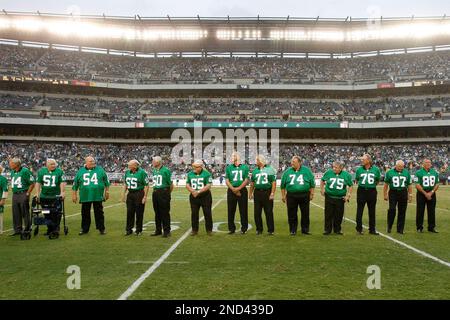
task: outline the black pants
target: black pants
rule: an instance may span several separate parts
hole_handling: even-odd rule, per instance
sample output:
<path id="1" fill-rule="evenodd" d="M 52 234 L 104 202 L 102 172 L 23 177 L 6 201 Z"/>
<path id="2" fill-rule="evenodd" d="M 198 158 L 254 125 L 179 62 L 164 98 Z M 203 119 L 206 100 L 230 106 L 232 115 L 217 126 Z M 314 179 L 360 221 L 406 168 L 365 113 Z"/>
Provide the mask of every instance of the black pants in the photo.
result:
<path id="1" fill-rule="evenodd" d="M 301 231 L 304 233 L 309 232 L 310 220 L 310 192 L 298 193 L 292 193 L 288 192 L 286 197 L 287 209 L 288 217 L 289 229 L 291 233 L 296 233 L 298 226 L 298 208 L 300 208 L 301 216 Z"/>
<path id="2" fill-rule="evenodd" d="M 423 230 L 423 225 L 424 219 L 425 207 L 427 207 L 428 221 L 428 231 L 434 230 L 436 225 L 435 218 L 436 196 L 434 192 L 431 200 L 428 200 L 421 192 L 417 192 L 416 197 L 416 226 L 418 230 Z"/>
<path id="3" fill-rule="evenodd" d="M 86 233 L 89 232 L 90 227 L 91 223 L 91 217 L 90 210 L 91 212 L 91 207 L 93 204 L 94 211 L 94 215 L 95 219 L 96 229 L 100 231 L 105 231 L 103 206 L 102 201 L 98 201 L 96 202 L 83 202 L 82 205 L 82 218 L 81 225 L 82 231 Z"/>
<path id="4" fill-rule="evenodd" d="M 171 199 L 171 195 L 170 190 L 166 188 L 167 189 L 154 189 L 152 196 L 153 207 L 155 214 L 155 227 L 156 225 L 155 233 L 162 233 L 163 230 L 165 234 L 170 233 L 171 229 L 170 204 Z"/>
<path id="5" fill-rule="evenodd" d="M 50 220 L 51 224 L 47 224 L 47 232 L 50 233 L 55 232 L 59 232 L 60 230 L 60 223 L 62 215 L 62 212 L 56 212 L 52 209 L 50 214 L 45 214 L 45 218 L 49 220 Z M 52 199 L 40 198 L 40 204 L 43 209 L 46 208 L 50 209 L 56 207 L 56 199 Z"/>
<path id="6" fill-rule="evenodd" d="M 274 222 L 273 209 L 274 201 L 269 199 L 271 191 L 271 189 L 266 190 L 262 190 L 254 189 L 254 216 L 256 228 L 258 232 L 263 232 L 262 210 L 264 209 L 268 231 L 269 232 L 274 232 Z"/>
<path id="7" fill-rule="evenodd" d="M 408 200 L 408 192 L 406 188 L 402 190 L 389 190 L 389 198 L 388 221 L 388 229 L 391 230 L 396 216 L 396 209 L 398 208 L 397 228 L 397 232 L 403 232 L 405 224 L 405 220 Z"/>
<path id="8" fill-rule="evenodd" d="M 324 230 L 326 233 L 330 233 L 333 231 L 337 233 L 341 232 L 341 225 L 343 220 L 345 203 L 342 198 L 333 198 L 325 194 L 325 209 L 324 213 L 325 215 Z"/>
<path id="9" fill-rule="evenodd" d="M 363 213 L 366 203 L 368 208 L 369 224 L 369 232 L 376 232 L 376 210 L 377 196 L 377 192 L 376 188 L 366 189 L 359 187 L 357 191 L 357 205 L 356 222 L 357 224 L 356 229 L 359 233 L 363 230 L 362 221 Z"/>
<path id="10" fill-rule="evenodd" d="M 145 208 L 145 204 L 142 204 L 142 200 L 145 194 L 144 190 L 137 191 L 129 191 L 127 196 L 126 203 L 127 209 L 126 232 L 131 233 L 136 221 L 136 233 L 142 233 L 144 212 Z"/>
<path id="11" fill-rule="evenodd" d="M 246 232 L 248 228 L 248 193 L 247 188 L 242 188 L 240 191 L 241 195 L 239 197 L 228 188 L 227 195 L 228 219 L 228 227 L 229 231 L 233 232 L 236 230 L 236 226 L 234 222 L 237 206 L 239 206 L 240 219 L 241 225 L 241 231 Z"/>
<path id="12" fill-rule="evenodd" d="M 205 227 L 207 232 L 211 232 L 213 227 L 212 212 L 212 196 L 210 191 L 204 192 L 206 193 L 201 194 L 195 198 L 190 194 L 191 218 L 192 230 L 197 233 L 199 229 L 199 213 L 201 207 L 202 209 L 205 221 Z"/>
<path id="13" fill-rule="evenodd" d="M 21 193 L 13 193 L 12 202 L 13 224 L 14 229 L 14 233 L 21 233 L 23 230 L 28 231 L 31 229 L 31 220 L 30 211 L 29 196 L 26 195 L 26 191 Z"/>

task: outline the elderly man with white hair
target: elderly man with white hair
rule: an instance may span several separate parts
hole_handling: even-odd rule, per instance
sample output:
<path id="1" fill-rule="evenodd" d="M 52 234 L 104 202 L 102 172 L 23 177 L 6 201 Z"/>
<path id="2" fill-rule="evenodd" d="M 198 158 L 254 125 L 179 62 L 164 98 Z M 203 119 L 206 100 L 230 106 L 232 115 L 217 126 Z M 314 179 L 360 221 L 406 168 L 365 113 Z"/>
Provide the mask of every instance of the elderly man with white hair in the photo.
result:
<path id="1" fill-rule="evenodd" d="M 204 167 L 203 160 L 196 160 L 192 165 L 192 170 L 187 175 L 186 187 L 190 193 L 190 198 L 192 231 L 190 235 L 194 236 L 198 234 L 199 226 L 199 210 L 202 208 L 205 220 L 205 228 L 208 235 L 212 235 L 213 224 L 212 215 L 212 197 L 210 189 L 212 184 L 212 175 Z"/>
<path id="2" fill-rule="evenodd" d="M 173 190 L 172 174 L 169 169 L 162 164 L 162 160 L 160 156 L 157 156 L 152 158 L 153 173 L 152 171 L 153 181 L 153 186 L 152 201 L 155 214 L 155 231 L 151 236 L 157 236 L 162 234 L 162 237 L 166 238 L 170 236 L 171 228 L 170 210 L 171 194 Z"/>
<path id="3" fill-rule="evenodd" d="M 266 222 L 268 229 L 268 235 L 274 235 L 274 219 L 273 212 L 274 198 L 276 187 L 276 172 L 272 166 L 266 164 L 266 158 L 260 154 L 256 156 L 256 167 L 252 173 L 250 190 L 249 195 L 249 199 L 254 199 L 254 216 L 256 228 L 256 234 L 260 236 L 263 232 L 262 210 L 264 210 L 266 218 Z"/>
<path id="4" fill-rule="evenodd" d="M 239 206 L 240 219 L 241 223 L 241 234 L 246 234 L 248 227 L 248 193 L 246 187 L 248 183 L 249 167 L 245 164 L 241 163 L 240 158 L 240 154 L 237 152 L 233 152 L 231 159 L 231 163 L 226 168 L 226 184 L 228 188 L 227 193 L 228 221 L 229 234 L 234 234 L 236 230 L 236 226 L 234 220 L 237 207 Z"/>
<path id="5" fill-rule="evenodd" d="M 91 207 L 94 206 L 94 212 L 96 228 L 100 233 L 100 235 L 106 235 L 105 227 L 103 206 L 102 202 L 109 199 L 109 188 L 110 184 L 105 170 L 101 167 L 96 165 L 96 161 L 93 157 L 89 156 L 85 158 L 85 164 L 77 173 L 74 179 L 72 190 L 72 201 L 77 204 L 78 200 L 78 196 L 77 192 L 79 192 L 79 201 L 82 205 L 81 216 L 81 230 L 78 235 L 84 235 L 88 233 L 91 225 Z"/>
<path id="6" fill-rule="evenodd" d="M 13 195 L 12 201 L 13 223 L 14 231 L 11 236 L 21 235 L 24 232 L 29 232 L 31 228 L 31 223 L 29 199 L 30 195 L 34 188 L 35 184 L 35 179 L 30 170 L 22 166 L 22 161 L 18 158 L 13 158 L 9 160 L 9 164 L 11 171 L 11 184 Z"/>
<path id="7" fill-rule="evenodd" d="M 128 170 L 125 172 L 122 198 L 122 202 L 126 202 L 127 211 L 126 228 L 126 236 L 133 234 L 133 227 L 136 222 L 135 231 L 136 235 L 138 236 L 142 235 L 143 225 L 143 220 L 145 208 L 149 187 L 149 181 L 147 173 L 140 166 L 140 162 L 134 159 L 128 162 Z"/>
<path id="8" fill-rule="evenodd" d="M 0 234 L 4 233 L 3 232 L 3 220 L 4 206 L 8 197 L 8 182 L 6 178 L 2 175 L 4 169 L 1 165 L 0 168 Z"/>
<path id="9" fill-rule="evenodd" d="M 58 167 L 56 160 L 49 158 L 46 162 L 46 166 L 42 168 L 38 171 L 36 185 L 36 193 L 38 201 L 43 207 L 53 206 L 58 196 L 60 196 L 63 200 L 65 197 L 65 192 L 66 180 L 65 175 L 62 169 Z M 61 215 L 49 215 L 50 219 L 53 223 L 48 225 L 47 235 L 55 232 L 59 232 L 58 228 L 60 223 Z"/>
<path id="10" fill-rule="evenodd" d="M 391 233 L 392 228 L 396 215 L 396 210 L 398 206 L 397 231 L 400 235 L 404 233 L 405 221 L 407 206 L 408 202 L 411 202 L 412 198 L 412 184 L 410 172 L 405 167 L 403 160 L 397 160 L 394 168 L 387 171 L 384 180 L 384 200 L 389 202 L 389 206 L 387 219 L 388 221 L 387 232 Z"/>

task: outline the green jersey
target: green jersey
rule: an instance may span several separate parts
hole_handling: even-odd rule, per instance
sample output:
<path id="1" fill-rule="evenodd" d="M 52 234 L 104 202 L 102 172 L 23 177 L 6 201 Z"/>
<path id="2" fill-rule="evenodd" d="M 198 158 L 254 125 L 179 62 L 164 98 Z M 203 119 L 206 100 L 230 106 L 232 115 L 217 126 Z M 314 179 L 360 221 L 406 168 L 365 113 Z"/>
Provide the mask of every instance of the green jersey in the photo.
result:
<path id="1" fill-rule="evenodd" d="M 0 175 L 0 200 L 4 198 L 3 195 L 8 192 L 8 181 L 5 177 Z"/>
<path id="2" fill-rule="evenodd" d="M 0 200 L 4 198 L 5 193 L 9 192 L 8 191 L 8 183 L 7 179 L 4 176 L 0 176 Z M 2 205 L 0 205 L 0 214 L 3 213 L 4 209 L 4 206 Z"/>
<path id="3" fill-rule="evenodd" d="M 187 184 L 189 184 L 193 189 L 198 191 L 207 185 L 212 183 L 212 178 L 211 173 L 204 169 L 197 175 L 194 171 L 190 171 L 187 176 Z"/>
<path id="4" fill-rule="evenodd" d="M 267 190 L 272 188 L 272 183 L 277 180 L 276 179 L 276 173 L 273 167 L 267 165 L 262 168 L 255 168 L 252 173 L 252 177 L 251 180 L 254 184 L 255 189 Z"/>
<path id="5" fill-rule="evenodd" d="M 400 172 L 399 172 L 394 168 L 386 172 L 384 182 L 388 184 L 390 189 L 393 190 L 402 190 L 407 188 L 411 183 L 411 176 L 408 170 L 404 169 Z"/>
<path id="6" fill-rule="evenodd" d="M 24 167 L 20 167 L 19 171 L 12 170 L 11 173 L 11 184 L 13 193 L 16 193 L 26 191 L 30 188 L 29 187 L 35 183 L 35 180 L 33 175 L 30 170 Z"/>
<path id="7" fill-rule="evenodd" d="M 170 188 L 172 184 L 172 178 L 171 180 L 172 175 L 170 171 L 167 167 L 163 166 L 158 169 L 154 168 L 152 173 L 154 185 L 153 186 L 154 189 L 163 189 Z"/>
<path id="8" fill-rule="evenodd" d="M 355 180 L 357 181 L 359 187 L 370 189 L 375 189 L 379 182 L 381 178 L 381 173 L 378 167 L 374 166 L 372 166 L 368 169 L 367 169 L 363 166 L 362 166 L 357 169 L 355 176 Z"/>
<path id="9" fill-rule="evenodd" d="M 74 183 L 72 189 L 75 191 L 79 190 L 81 203 L 86 202 L 96 202 L 104 200 L 104 191 L 106 186 L 107 188 L 110 184 L 106 173 L 103 168 L 97 166 L 91 169 L 87 169 L 86 167 L 82 167 L 77 173 L 74 179 Z"/>
<path id="10" fill-rule="evenodd" d="M 138 168 L 135 172 L 128 170 L 125 172 L 124 179 L 127 189 L 133 191 L 143 190 L 149 183 L 149 181 L 147 173 L 142 168 Z"/>
<path id="11" fill-rule="evenodd" d="M 285 189 L 289 192 L 308 192 L 311 188 L 315 188 L 315 178 L 311 170 L 308 167 L 302 166 L 296 171 L 292 166 L 283 173 L 281 181 L 281 189 Z"/>
<path id="12" fill-rule="evenodd" d="M 324 175 L 321 180 L 325 182 L 325 193 L 329 196 L 333 198 L 341 198 L 346 196 L 347 190 L 346 186 L 353 186 L 352 176 L 347 172 L 343 170 L 337 175 L 331 168 Z"/>
<path id="13" fill-rule="evenodd" d="M 55 168 L 55 170 L 51 171 L 46 167 L 44 167 L 39 170 L 37 178 L 37 182 L 41 185 L 41 192 L 39 196 L 40 198 L 49 199 L 53 199 L 57 197 L 61 192 L 60 187 L 61 183 L 67 182 L 63 170 L 59 168 Z"/>
<path id="14" fill-rule="evenodd" d="M 424 191 L 428 192 L 434 189 L 434 188 L 437 182 L 438 184 L 439 179 L 439 175 L 437 171 L 432 168 L 428 171 L 427 171 L 423 168 L 422 168 L 416 172 L 415 177 L 415 183 L 421 185 Z"/>
<path id="15" fill-rule="evenodd" d="M 226 167 L 226 179 L 229 180 L 230 184 L 234 187 L 239 187 L 247 178 L 248 180 L 249 171 L 249 167 L 245 164 L 239 164 L 239 166 L 235 166 L 234 164 L 231 164 Z"/>

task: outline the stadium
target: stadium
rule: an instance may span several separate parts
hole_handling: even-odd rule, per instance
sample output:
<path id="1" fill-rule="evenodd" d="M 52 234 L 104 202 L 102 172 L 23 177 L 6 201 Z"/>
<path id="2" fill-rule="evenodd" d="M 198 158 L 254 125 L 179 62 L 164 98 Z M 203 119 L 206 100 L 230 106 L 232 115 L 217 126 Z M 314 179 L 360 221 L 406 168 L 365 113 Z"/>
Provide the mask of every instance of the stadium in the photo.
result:
<path id="1" fill-rule="evenodd" d="M 0 11 L 0 165 L 5 169 L 3 174 L 11 184 L 10 159 L 19 159 L 34 175 L 53 158 L 64 172 L 66 181 L 65 220 L 69 232 L 51 241 L 41 233 L 27 241 L 13 236 L 13 191 L 10 187 L 3 214 L 3 232 L 0 236 L 0 299 L 28 299 L 259 300 L 357 299 L 450 299 L 450 191 L 449 185 L 450 97 L 450 18 L 444 15 L 439 17 L 315 18 L 277 17 L 165 17 L 82 15 Z M 253 200 L 248 201 L 248 232 L 228 234 L 226 168 L 236 147 L 252 172 L 261 153 L 274 168 L 276 187 L 273 205 L 274 235 L 258 234 L 253 216 Z M 379 236 L 369 235 L 367 210 L 363 213 L 364 232 L 356 232 L 357 184 L 345 205 L 341 236 L 323 236 L 325 199 L 319 188 L 325 173 L 339 162 L 354 180 L 363 155 L 369 154 L 382 173 L 377 188 L 376 226 Z M 427 158 L 438 175 L 436 195 L 436 232 L 416 232 L 416 189 L 413 183 L 412 200 L 407 206 L 404 233 L 388 233 L 387 216 L 389 202 L 382 198 L 385 175 L 401 159 L 413 180 Z M 157 230 L 150 186 L 141 236 L 124 237 L 128 204 L 121 201 L 126 170 L 131 160 L 136 159 L 154 186 L 152 161 L 159 158 L 170 171 L 174 186 L 171 195 L 171 237 L 149 237 Z M 86 157 L 92 157 L 105 171 L 110 182 L 109 199 L 103 202 L 106 235 L 102 237 L 94 230 L 80 237 L 81 205 L 71 202 L 72 185 L 76 184 L 78 170 L 84 166 Z M 298 234 L 293 238 L 280 186 L 283 175 L 296 155 L 313 172 L 316 191 L 310 203 L 310 235 Z M 197 237 L 192 237 L 188 173 L 197 159 L 211 175 L 213 235 L 207 235 L 202 217 Z M 187 144 L 187 160 L 174 161 L 174 152 L 184 135 L 192 137 Z M 381 271 L 381 286 L 369 285 L 373 265 Z M 73 271 L 81 272 L 81 279 L 70 287 Z M 33 276 L 29 270 L 39 270 L 39 276 Z M 237 213 L 236 224 L 241 227 Z"/>

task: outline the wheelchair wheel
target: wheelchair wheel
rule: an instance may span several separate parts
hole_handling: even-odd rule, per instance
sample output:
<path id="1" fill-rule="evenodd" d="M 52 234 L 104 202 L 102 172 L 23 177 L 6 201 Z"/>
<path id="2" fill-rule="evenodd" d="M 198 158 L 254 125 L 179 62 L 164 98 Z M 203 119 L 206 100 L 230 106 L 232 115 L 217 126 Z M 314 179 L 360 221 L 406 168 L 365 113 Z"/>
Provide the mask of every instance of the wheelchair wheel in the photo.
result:
<path id="1" fill-rule="evenodd" d="M 64 228 L 64 234 L 67 235 L 69 231 L 69 229 L 66 225 Z"/>

